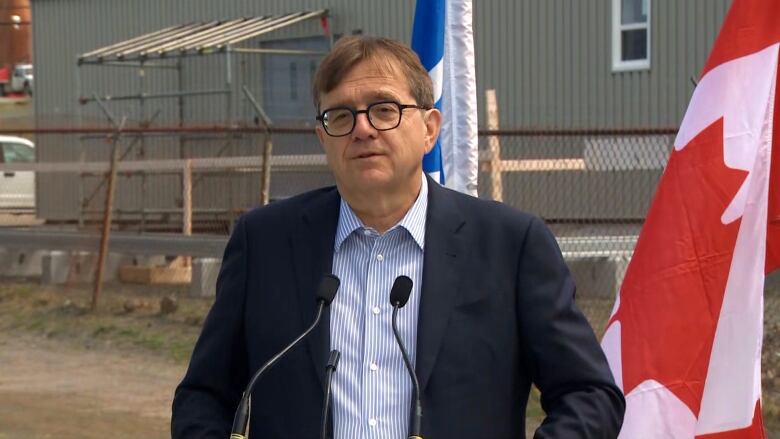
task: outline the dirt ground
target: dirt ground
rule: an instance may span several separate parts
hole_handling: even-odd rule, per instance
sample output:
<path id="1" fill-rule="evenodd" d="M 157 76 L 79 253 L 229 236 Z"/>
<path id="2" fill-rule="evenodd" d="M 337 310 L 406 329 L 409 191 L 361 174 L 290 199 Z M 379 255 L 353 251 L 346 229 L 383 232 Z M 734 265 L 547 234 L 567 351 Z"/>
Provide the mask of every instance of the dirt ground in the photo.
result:
<path id="1" fill-rule="evenodd" d="M 51 287 L 39 285 L 37 281 L 18 281 L 0 280 L 0 439 L 20 438 L 45 439 L 153 439 L 169 437 L 170 408 L 173 392 L 185 371 L 187 362 L 211 300 L 189 298 L 185 287 L 135 286 L 108 283 L 101 296 L 98 311 L 90 311 L 91 289 L 88 285 Z M 767 294 L 763 365 L 764 411 L 769 438 L 780 438 L 780 313 L 780 294 Z M 611 308 L 611 300 L 579 298 L 578 302 L 598 333 L 602 333 Z M 538 394 L 534 392 L 527 417 L 529 437 L 543 417 L 538 401 Z M 160 307 L 163 301 L 174 304 L 175 310 L 166 312 Z"/>
<path id="2" fill-rule="evenodd" d="M 152 439 L 169 437 L 170 409 L 173 391 L 186 369 L 186 362 L 210 301 L 185 298 L 182 290 L 173 288 L 128 287 L 110 284 L 103 293 L 97 313 L 88 310 L 91 293 L 87 286 L 62 288 L 41 287 L 31 282 L 1 282 L 0 287 L 0 439 L 20 438 L 95 439 L 109 437 L 121 439 Z M 174 314 L 162 315 L 159 304 L 162 297 L 173 299 L 179 307 Z"/>
<path id="3" fill-rule="evenodd" d="M 129 355 L 38 336 L 0 333 L 0 438 L 115 438 L 170 438 L 169 423 L 173 386 L 180 380 L 185 366 L 151 355 Z"/>

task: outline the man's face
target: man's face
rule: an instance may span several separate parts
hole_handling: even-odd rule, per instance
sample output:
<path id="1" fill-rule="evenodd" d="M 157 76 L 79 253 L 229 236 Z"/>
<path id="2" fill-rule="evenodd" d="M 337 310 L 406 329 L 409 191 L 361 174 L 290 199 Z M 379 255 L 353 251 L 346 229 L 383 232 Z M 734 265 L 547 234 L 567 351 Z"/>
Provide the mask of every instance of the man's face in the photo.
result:
<path id="1" fill-rule="evenodd" d="M 316 131 L 340 190 L 349 193 L 364 191 L 390 194 L 401 191 L 418 191 L 419 183 L 423 157 L 434 145 L 441 121 L 440 114 L 437 110 L 423 110 L 411 108 L 402 111 L 401 122 L 397 128 L 385 131 L 378 131 L 369 122 L 366 113 L 357 114 L 353 132 L 343 137 L 329 136 L 319 124 Z M 363 110 L 373 103 L 383 101 L 393 101 L 403 104 L 418 104 L 411 95 L 408 84 L 396 63 L 386 63 L 367 60 L 355 65 L 333 90 L 320 96 L 320 109 L 325 110 L 336 107 L 348 107 L 358 110 Z"/>

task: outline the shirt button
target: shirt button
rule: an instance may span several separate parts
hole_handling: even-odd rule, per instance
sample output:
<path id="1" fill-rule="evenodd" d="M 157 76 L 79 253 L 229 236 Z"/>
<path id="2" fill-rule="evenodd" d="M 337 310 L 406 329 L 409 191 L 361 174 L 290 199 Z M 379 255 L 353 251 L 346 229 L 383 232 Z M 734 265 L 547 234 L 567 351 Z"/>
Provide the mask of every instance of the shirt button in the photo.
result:
<path id="1" fill-rule="evenodd" d="M 379 368 L 377 364 L 372 362 L 371 364 L 370 362 L 370 370 L 373 371 L 377 371 Z"/>
<path id="2" fill-rule="evenodd" d="M 379 315 L 381 311 L 381 309 L 377 306 L 376 306 L 372 308 L 372 311 L 374 315 Z"/>
<path id="3" fill-rule="evenodd" d="M 368 421 L 369 426 L 374 427 L 377 425 L 377 420 L 374 418 L 370 418 Z"/>
<path id="4" fill-rule="evenodd" d="M 365 229 L 364 228 L 363 233 L 365 236 L 369 236 L 371 235 L 371 231 L 367 229 Z"/>
<path id="5" fill-rule="evenodd" d="M 383 262 L 384 258 L 382 254 L 378 254 L 376 257 L 377 260 L 381 262 L 382 260 Z"/>

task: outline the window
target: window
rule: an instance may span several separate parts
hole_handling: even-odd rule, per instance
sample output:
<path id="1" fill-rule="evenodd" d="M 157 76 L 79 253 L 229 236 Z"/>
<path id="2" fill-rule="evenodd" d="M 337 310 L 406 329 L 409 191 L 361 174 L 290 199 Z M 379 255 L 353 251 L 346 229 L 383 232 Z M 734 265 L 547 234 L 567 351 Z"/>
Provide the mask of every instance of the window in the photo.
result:
<path id="1" fill-rule="evenodd" d="M 650 68 L 650 0 L 612 0 L 613 34 L 612 49 L 613 55 L 613 71 L 642 70 Z"/>
<path id="2" fill-rule="evenodd" d="M 4 161 L 7 163 L 27 163 L 35 161 L 35 154 L 33 148 L 26 145 L 13 143 L 0 144 L 4 147 L 2 149 Z"/>
<path id="3" fill-rule="evenodd" d="M 262 72 L 259 76 L 262 82 L 256 86 L 262 87 L 262 99 L 261 104 L 267 115 L 274 123 L 283 124 L 289 124 L 297 126 L 309 125 L 313 126 L 316 111 L 312 105 L 312 98 L 310 85 L 320 57 L 286 54 L 278 54 L 262 57 Z M 330 47 L 330 39 L 320 36 L 312 37 L 284 39 L 263 42 L 261 47 L 271 49 L 284 49 L 303 50 L 327 53 Z"/>

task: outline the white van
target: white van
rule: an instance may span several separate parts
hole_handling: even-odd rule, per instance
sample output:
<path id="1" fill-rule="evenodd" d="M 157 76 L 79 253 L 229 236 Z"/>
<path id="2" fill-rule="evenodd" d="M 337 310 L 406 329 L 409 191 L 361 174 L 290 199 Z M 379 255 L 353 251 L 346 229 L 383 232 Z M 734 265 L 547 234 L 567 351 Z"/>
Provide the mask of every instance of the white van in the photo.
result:
<path id="1" fill-rule="evenodd" d="M 29 209 L 35 209 L 35 174 L 31 171 L 11 172 L 3 170 L 0 174 L 0 209 L 4 210 Z M 26 163 L 35 162 L 35 152 L 33 142 L 20 137 L 8 136 L 0 136 L 0 164 L 11 163 Z"/>

